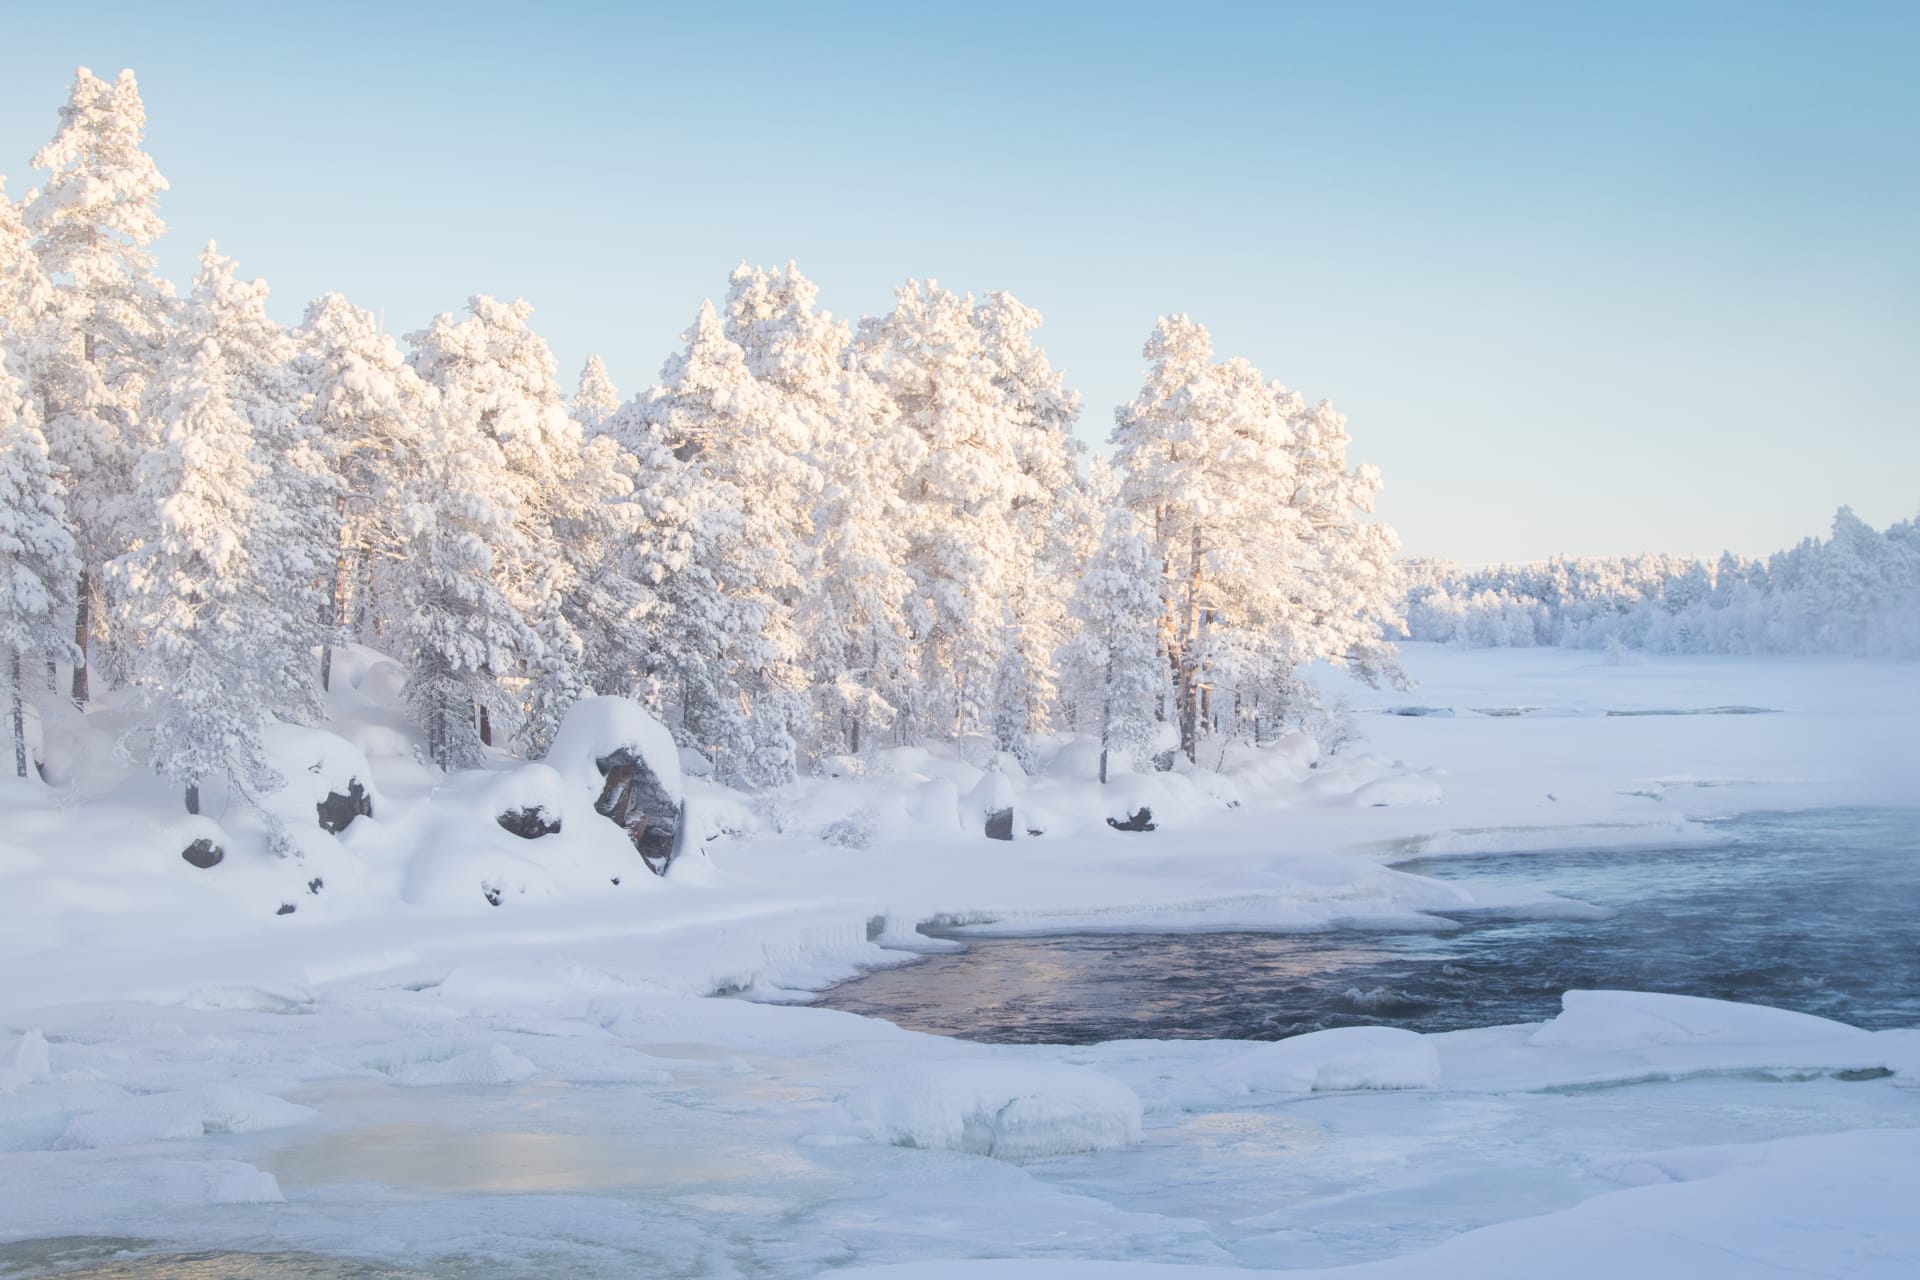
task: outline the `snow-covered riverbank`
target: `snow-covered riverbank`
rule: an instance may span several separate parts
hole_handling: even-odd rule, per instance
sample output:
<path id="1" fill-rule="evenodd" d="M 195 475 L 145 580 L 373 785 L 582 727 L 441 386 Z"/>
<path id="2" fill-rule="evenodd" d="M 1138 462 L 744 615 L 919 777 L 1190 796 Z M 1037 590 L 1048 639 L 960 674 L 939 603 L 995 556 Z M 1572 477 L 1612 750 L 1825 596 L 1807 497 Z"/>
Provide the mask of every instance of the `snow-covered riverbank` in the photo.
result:
<path id="1" fill-rule="evenodd" d="M 603 850 L 556 840 L 555 867 L 485 833 L 500 795 L 464 782 L 439 797 L 364 707 L 352 740 L 399 819 L 371 822 L 296 866 L 263 854 L 202 872 L 184 865 L 127 785 L 9 805 L 0 874 L 0 1243 L 74 1234 L 376 1257 L 431 1272 L 464 1257 L 481 1273 L 803 1275 L 852 1264 L 1024 1256 L 1298 1268 L 1407 1256 L 1359 1274 L 1441 1274 L 1503 1257 L 1514 1275 L 1566 1270 L 1567 1250 L 1593 1274 L 1761 1274 L 1718 1248 L 1826 1274 L 1904 1274 L 1920 1254 L 1892 1201 L 1920 1175 L 1920 1055 L 1911 1032 L 1860 1033 L 1721 1006 L 1580 1005 L 1553 1025 L 1395 1038 L 1352 1059 L 1303 1046 L 1289 1064 L 1243 1042 L 1126 1043 L 1079 1050 L 961 1044 L 823 1010 L 698 997 L 732 989 L 790 1002 L 866 966 L 908 959 L 914 923 L 939 916 L 1024 931 L 1432 925 L 1428 910 L 1476 905 L 1471 889 L 1392 871 L 1386 861 L 1411 853 L 1685 840 L 1699 818 L 1759 808 L 1912 802 L 1911 727 L 1920 715 L 1920 671 L 1867 663 L 1669 658 L 1621 664 L 1562 650 L 1452 651 L 1409 647 L 1419 690 L 1354 698 L 1363 740 L 1315 768 L 1281 751 L 1214 775 L 1128 778 L 1161 824 L 1150 834 L 1107 829 L 1109 800 L 1065 766 L 1032 778 L 989 778 L 957 758 L 896 758 L 891 775 L 809 780 L 758 813 L 695 783 L 695 819 L 757 832 L 710 841 L 661 882 L 640 869 L 600 891 Z M 969 810 L 1005 789 L 1020 839 L 987 841 Z M 1480 904 L 1517 913 L 1578 912 L 1577 902 L 1540 896 Z M 821 830 L 850 817 L 873 831 L 865 849 L 820 840 Z M 510 890 L 498 908 L 465 883 L 484 873 Z M 1798 1255 L 1776 1236 L 1795 1205 Z M 1755 714 L 1606 715 L 1760 707 Z M 272 914 L 292 884 L 297 912 Z"/>

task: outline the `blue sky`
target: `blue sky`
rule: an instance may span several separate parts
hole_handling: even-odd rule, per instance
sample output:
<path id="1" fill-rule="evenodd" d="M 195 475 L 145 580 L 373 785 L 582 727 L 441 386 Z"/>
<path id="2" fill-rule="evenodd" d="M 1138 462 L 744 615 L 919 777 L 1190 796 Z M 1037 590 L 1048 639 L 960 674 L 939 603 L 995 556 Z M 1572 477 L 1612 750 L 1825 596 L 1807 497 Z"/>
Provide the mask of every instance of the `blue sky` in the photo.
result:
<path id="1" fill-rule="evenodd" d="M 183 282 L 208 237 L 272 284 L 282 319 L 335 288 L 405 332 L 478 292 L 528 297 L 570 383 L 588 352 L 602 353 L 624 394 L 643 386 L 736 261 L 798 261 L 839 316 L 883 311 L 900 280 L 930 276 L 964 292 L 1006 288 L 1045 313 L 1044 345 L 1087 401 L 1080 434 L 1098 444 L 1139 380 L 1141 345 L 1158 314 L 1185 310 L 1212 328 L 1219 349 L 1349 413 L 1355 454 L 1385 471 L 1383 509 L 1412 552 L 1476 560 L 1651 550 L 1765 552 L 1821 529 L 1842 501 L 1877 525 L 1920 513 L 1920 4 L 1077 5 L 1026 4 L 629 6 L 130 5 L 20 6 L 0 20 L 0 167 L 15 198 L 36 180 L 26 160 L 50 136 L 74 66 L 136 69 L 150 115 L 149 145 L 171 183 L 162 266 Z"/>

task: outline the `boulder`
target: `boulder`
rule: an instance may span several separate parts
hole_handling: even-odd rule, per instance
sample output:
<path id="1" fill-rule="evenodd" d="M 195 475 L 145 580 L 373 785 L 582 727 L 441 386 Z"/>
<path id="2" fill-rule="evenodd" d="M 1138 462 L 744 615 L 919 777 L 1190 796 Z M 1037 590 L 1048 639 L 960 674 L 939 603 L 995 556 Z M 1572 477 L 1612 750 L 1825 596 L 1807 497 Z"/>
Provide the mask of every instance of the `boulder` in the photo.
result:
<path id="1" fill-rule="evenodd" d="M 1013 810 L 1010 806 L 988 812 L 985 824 L 985 833 L 988 838 L 1009 841 L 1013 839 Z"/>
<path id="2" fill-rule="evenodd" d="M 543 805 L 530 805 L 511 809 L 498 815 L 496 820 L 500 827 L 521 838 L 531 840 L 558 833 L 562 830 L 562 821 Z"/>
<path id="3" fill-rule="evenodd" d="M 1142 832 L 1146 832 L 1155 830 L 1150 807 L 1142 806 L 1141 808 L 1130 813 L 1124 822 L 1112 817 L 1107 818 L 1108 825 L 1116 830 Z"/>
<path id="4" fill-rule="evenodd" d="M 350 778 L 345 792 L 333 791 L 316 804 L 319 826 L 329 834 L 340 834 L 356 817 L 372 815 L 371 799 L 359 778 Z"/>
<path id="5" fill-rule="evenodd" d="M 631 749 L 621 748 L 595 761 L 605 781 L 594 810 L 624 829 L 649 869 L 657 875 L 664 875 L 671 860 L 683 814 L 681 805 L 671 796 L 659 777 Z"/>
<path id="6" fill-rule="evenodd" d="M 195 840 L 182 851 L 182 858 L 196 868 L 207 869 L 219 864 L 224 858 L 223 848 L 214 844 L 210 838 L 202 837 Z"/>

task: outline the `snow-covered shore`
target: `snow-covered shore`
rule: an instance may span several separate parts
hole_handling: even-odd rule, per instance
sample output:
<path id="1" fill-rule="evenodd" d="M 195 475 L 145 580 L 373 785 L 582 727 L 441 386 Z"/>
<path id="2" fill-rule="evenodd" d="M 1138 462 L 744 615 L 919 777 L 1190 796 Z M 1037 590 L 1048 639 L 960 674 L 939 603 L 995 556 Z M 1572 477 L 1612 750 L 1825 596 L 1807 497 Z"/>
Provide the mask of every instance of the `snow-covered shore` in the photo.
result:
<path id="1" fill-rule="evenodd" d="M 381 717 L 372 665 L 347 743 L 388 807 L 284 860 L 227 831 L 236 853 L 209 872 L 178 860 L 187 822 L 159 823 L 127 776 L 60 794 L 9 792 L 0 877 L 0 1243 L 70 1235 L 131 1236 L 177 1246 L 310 1249 L 432 1268 L 459 1256 L 511 1273 L 808 1275 L 842 1265 L 973 1258 L 1097 1259 L 1269 1268 L 1366 1262 L 1361 1274 L 1540 1274 L 1570 1250 L 1589 1274 L 1757 1274 L 1753 1256 L 1826 1274 L 1905 1274 L 1920 1254 L 1892 1201 L 1920 1172 L 1920 1127 L 1915 1034 L 1787 1024 L 1755 1010 L 1569 1007 L 1556 1024 L 1428 1036 L 1281 1064 L 1238 1042 L 1013 1048 L 956 1043 L 825 1010 L 698 998 L 728 990 L 793 1002 L 866 966 L 909 960 L 915 924 L 934 917 L 1002 930 L 1433 927 L 1433 909 L 1577 914 L 1569 899 L 1500 900 L 1391 869 L 1404 855 L 1710 839 L 1699 820 L 1752 809 L 1913 803 L 1910 734 L 1920 712 L 1920 671 L 1862 662 L 1662 658 L 1621 664 L 1562 650 L 1453 651 L 1410 646 L 1416 692 L 1354 692 L 1362 741 L 1311 769 L 1299 743 L 1212 774 L 1132 777 L 1103 793 L 1065 763 L 1031 779 L 987 775 L 955 756 L 896 757 L 893 773 L 807 780 L 760 810 L 695 781 L 689 819 L 753 833 L 703 842 L 663 882 L 587 822 L 529 845 L 491 825 L 519 774 L 434 786 Z M 972 810 L 1011 800 L 1018 839 L 987 841 Z M 1103 819 L 1145 803 L 1160 828 L 1117 833 Z M 819 838 L 847 819 L 872 831 L 865 848 Z M 977 1274 L 928 1264 L 903 1275 Z"/>

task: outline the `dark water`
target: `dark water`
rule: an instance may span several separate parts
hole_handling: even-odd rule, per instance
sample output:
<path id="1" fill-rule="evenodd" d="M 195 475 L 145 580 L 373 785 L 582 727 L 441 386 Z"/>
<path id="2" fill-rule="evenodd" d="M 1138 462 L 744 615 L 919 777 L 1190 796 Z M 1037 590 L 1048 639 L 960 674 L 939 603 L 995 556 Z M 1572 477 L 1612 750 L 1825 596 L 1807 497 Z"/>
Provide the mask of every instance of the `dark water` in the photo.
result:
<path id="1" fill-rule="evenodd" d="M 1543 853 L 1409 862 L 1402 869 L 1438 878 L 1536 887 L 1609 908 L 1614 915 L 1598 921 L 1525 921 L 1461 915 L 1457 932 L 1416 934 L 1343 931 L 1317 934 L 1089 935 L 967 940 L 968 951 L 866 976 L 828 992 L 821 1003 L 924 1030 L 982 1041 L 1080 1043 L 1120 1038 L 1278 1038 L 1327 1027 L 1384 1024 L 1431 1032 L 1553 1017 L 1566 988 L 1621 988 L 1705 996 L 1788 1008 L 1874 1028 L 1920 1025 L 1920 811 L 1831 810 L 1810 813 L 1749 815 L 1717 825 L 1725 843 L 1682 849 Z"/>

